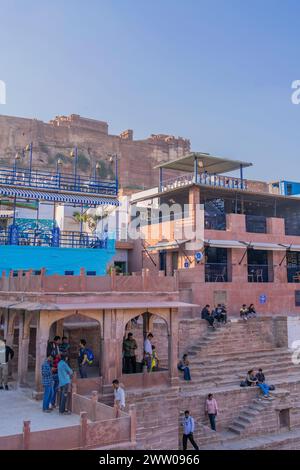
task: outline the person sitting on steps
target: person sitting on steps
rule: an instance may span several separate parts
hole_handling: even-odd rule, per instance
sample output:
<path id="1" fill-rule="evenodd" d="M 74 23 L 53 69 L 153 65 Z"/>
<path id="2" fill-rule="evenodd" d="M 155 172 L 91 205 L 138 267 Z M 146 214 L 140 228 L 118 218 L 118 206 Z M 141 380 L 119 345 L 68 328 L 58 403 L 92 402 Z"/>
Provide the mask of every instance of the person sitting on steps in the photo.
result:
<path id="1" fill-rule="evenodd" d="M 180 360 L 177 367 L 178 367 L 178 370 L 183 371 L 184 376 L 184 380 L 189 381 L 191 380 L 188 356 L 187 354 L 184 354 L 182 358 L 182 360 Z"/>
<path id="2" fill-rule="evenodd" d="M 266 399 L 273 400 L 269 393 L 270 389 L 269 385 L 265 383 L 265 377 L 263 373 L 263 369 L 262 371 L 261 367 L 256 375 L 257 382 L 256 383 L 256 384 L 260 389 L 263 394 L 263 397 Z"/>
<path id="3" fill-rule="evenodd" d="M 214 318 L 210 310 L 210 306 L 208 303 L 202 310 L 201 314 L 201 318 L 206 320 L 213 329 L 215 329 L 214 322 Z"/>
<path id="4" fill-rule="evenodd" d="M 256 386 L 258 381 L 254 370 L 252 369 L 248 371 L 246 379 L 247 386 Z"/>
<path id="5" fill-rule="evenodd" d="M 253 303 L 251 303 L 248 308 L 248 318 L 255 318 L 256 316 L 256 311 Z"/>
<path id="6" fill-rule="evenodd" d="M 248 320 L 248 309 L 246 305 L 247 304 L 243 304 L 240 310 L 240 317 L 246 321 Z"/>

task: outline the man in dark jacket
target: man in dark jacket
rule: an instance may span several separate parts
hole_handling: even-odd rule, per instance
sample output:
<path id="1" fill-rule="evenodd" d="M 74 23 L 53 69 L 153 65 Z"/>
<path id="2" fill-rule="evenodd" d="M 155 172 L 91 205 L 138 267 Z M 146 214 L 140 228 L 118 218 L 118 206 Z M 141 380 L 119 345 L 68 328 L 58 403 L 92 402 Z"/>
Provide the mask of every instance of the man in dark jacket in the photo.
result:
<path id="1" fill-rule="evenodd" d="M 60 355 L 60 351 L 61 337 L 59 336 L 55 336 L 53 340 L 48 342 L 46 356 L 47 357 L 51 356 L 53 359 L 57 356 Z"/>
<path id="2" fill-rule="evenodd" d="M 201 318 L 207 320 L 209 324 L 211 327 L 215 328 L 213 324 L 214 322 L 214 318 L 210 311 L 210 305 L 207 304 L 202 310 L 201 314 Z"/>
<path id="3" fill-rule="evenodd" d="M 5 353 L 4 362 L 1 358 L 0 367 L 0 390 L 3 390 L 5 387 L 5 390 L 9 390 L 8 385 L 8 364 L 9 360 L 12 360 L 14 356 L 14 353 L 13 349 L 6 345 L 6 340 L 2 340 L 5 346 Z"/>

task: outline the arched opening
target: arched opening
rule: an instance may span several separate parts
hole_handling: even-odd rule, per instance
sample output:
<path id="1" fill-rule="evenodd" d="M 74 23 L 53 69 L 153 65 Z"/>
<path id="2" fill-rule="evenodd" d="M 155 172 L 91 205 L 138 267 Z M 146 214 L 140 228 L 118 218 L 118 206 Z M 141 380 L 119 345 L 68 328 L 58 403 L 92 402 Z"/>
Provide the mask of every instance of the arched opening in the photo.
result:
<path id="1" fill-rule="evenodd" d="M 144 312 L 128 321 L 125 327 L 123 342 L 123 352 L 122 369 L 124 374 L 138 373 L 147 370 L 150 372 L 165 371 L 169 369 L 169 335 L 167 322 L 161 316 L 148 312 Z M 129 348 L 126 344 L 128 333 L 132 333 L 134 339 L 135 339 L 137 347 L 134 352 L 136 359 L 136 368 L 133 367 L 134 361 L 128 359 L 129 354 Z M 149 369 L 150 359 L 147 360 L 144 350 L 144 342 L 150 332 L 153 336 L 150 340 L 152 348 L 152 357 L 150 371 Z"/>
<path id="2" fill-rule="evenodd" d="M 100 322 L 93 318 L 79 314 L 73 314 L 54 322 L 50 327 L 49 334 L 49 341 L 52 341 L 55 336 L 66 337 L 66 341 L 69 345 L 68 352 L 69 364 L 72 369 L 78 373 L 80 379 L 79 360 L 80 340 L 84 339 L 86 342 L 86 349 L 92 352 L 93 356 L 92 364 L 89 364 L 87 370 L 87 378 L 101 376 L 101 329 Z"/>

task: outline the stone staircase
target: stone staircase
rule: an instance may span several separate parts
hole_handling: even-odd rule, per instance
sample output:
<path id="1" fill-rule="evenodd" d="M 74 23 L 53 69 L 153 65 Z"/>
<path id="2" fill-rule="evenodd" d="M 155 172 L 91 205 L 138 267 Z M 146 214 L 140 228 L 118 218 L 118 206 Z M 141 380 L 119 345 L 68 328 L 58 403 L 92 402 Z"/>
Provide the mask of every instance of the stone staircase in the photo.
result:
<path id="1" fill-rule="evenodd" d="M 228 430 L 233 433 L 239 435 L 247 435 L 253 433 L 254 426 L 257 432 L 258 423 L 261 419 L 262 414 L 269 408 L 272 406 L 272 401 L 256 398 L 249 406 L 245 408 L 242 412 L 233 422 L 229 427 Z"/>
<path id="2" fill-rule="evenodd" d="M 197 389 L 201 383 L 201 388 L 210 388 L 210 389 L 232 385 L 239 386 L 240 381 L 245 379 L 248 370 L 262 368 L 269 384 L 277 378 L 283 378 L 290 374 L 299 373 L 300 367 L 293 364 L 291 358 L 291 351 L 287 348 L 271 348 L 269 342 L 264 349 L 264 342 L 263 338 L 257 337 L 257 333 L 255 325 L 256 320 L 252 319 L 247 324 L 243 321 L 231 322 L 214 330 L 208 330 L 206 334 L 193 346 L 188 351 L 192 381 L 188 382 L 183 381 L 183 375 L 180 373 L 182 387 L 187 388 L 190 390 Z"/>

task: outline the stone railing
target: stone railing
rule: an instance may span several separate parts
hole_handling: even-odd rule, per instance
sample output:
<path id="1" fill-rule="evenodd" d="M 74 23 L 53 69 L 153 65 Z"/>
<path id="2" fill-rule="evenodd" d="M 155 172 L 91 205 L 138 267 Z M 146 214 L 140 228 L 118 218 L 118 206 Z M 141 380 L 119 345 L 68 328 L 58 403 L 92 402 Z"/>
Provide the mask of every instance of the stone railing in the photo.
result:
<path id="1" fill-rule="evenodd" d="M 43 269 L 37 276 L 31 271 L 25 272 L 21 271 L 15 272 L 11 271 L 8 277 L 4 271 L 0 279 L 0 292 L 32 292 L 36 293 L 41 292 L 47 292 L 51 293 L 58 292 L 109 292 L 113 291 L 120 292 L 173 292 L 178 290 L 177 276 L 165 276 L 164 272 L 160 272 L 156 275 L 150 274 L 149 270 L 144 269 L 141 273 L 134 273 L 129 276 L 116 275 L 114 269 L 110 275 L 106 276 L 87 276 L 82 268 L 80 276 L 46 275 Z"/>
<path id="2" fill-rule="evenodd" d="M 136 441 L 136 412 L 135 405 L 130 405 L 129 410 L 129 414 L 121 411 L 118 418 L 115 417 L 115 411 L 113 408 L 98 402 L 98 392 L 93 392 L 92 398 L 83 397 L 74 393 L 72 399 L 72 406 L 73 412 L 80 415 L 79 424 L 61 428 L 50 429 L 32 432 L 30 428 L 32 422 L 28 421 L 23 421 L 23 432 L 20 434 L 5 436 L 0 436 L 0 450 L 63 450 L 97 448 L 103 446 L 116 446 L 121 443 L 135 447 Z"/>

